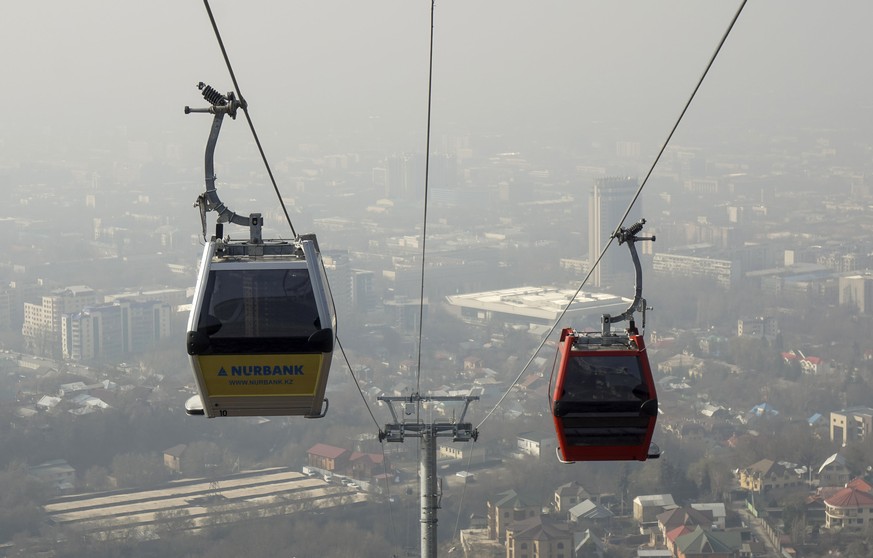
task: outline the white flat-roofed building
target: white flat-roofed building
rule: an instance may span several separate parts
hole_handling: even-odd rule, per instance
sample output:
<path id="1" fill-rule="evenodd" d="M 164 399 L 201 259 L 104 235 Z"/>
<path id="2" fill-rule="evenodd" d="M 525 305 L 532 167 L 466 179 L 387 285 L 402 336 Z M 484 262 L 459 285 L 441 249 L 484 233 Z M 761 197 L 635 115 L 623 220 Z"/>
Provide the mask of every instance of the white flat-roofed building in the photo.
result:
<path id="1" fill-rule="evenodd" d="M 158 301 L 176 307 L 183 305 L 190 301 L 191 297 L 185 288 L 168 288 L 154 290 L 130 292 L 125 292 L 104 296 L 104 302 L 107 304 L 129 300 L 133 300 L 143 302 L 151 302 Z"/>
<path id="2" fill-rule="evenodd" d="M 584 318 L 599 329 L 600 317 L 604 313 L 618 315 L 625 311 L 632 301 L 627 298 L 605 293 L 589 293 L 581 292 L 574 298 L 576 290 L 551 287 L 524 286 L 515 288 L 447 296 L 448 304 L 458 310 L 462 319 L 468 323 L 482 325 L 500 321 L 508 325 L 525 325 L 529 328 L 554 323 L 572 300 L 572 303 L 564 316 L 568 323 L 578 324 Z"/>

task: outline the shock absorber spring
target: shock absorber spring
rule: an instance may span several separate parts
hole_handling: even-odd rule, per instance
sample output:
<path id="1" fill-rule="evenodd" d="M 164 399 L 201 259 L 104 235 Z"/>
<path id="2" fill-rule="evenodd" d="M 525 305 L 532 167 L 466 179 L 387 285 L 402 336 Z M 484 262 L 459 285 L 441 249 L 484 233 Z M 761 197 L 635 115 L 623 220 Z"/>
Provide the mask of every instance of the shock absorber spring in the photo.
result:
<path id="1" fill-rule="evenodd" d="M 226 97 L 210 86 L 202 82 L 199 82 L 198 87 L 202 93 L 204 99 L 214 106 L 223 106 L 227 104 L 228 100 Z"/>

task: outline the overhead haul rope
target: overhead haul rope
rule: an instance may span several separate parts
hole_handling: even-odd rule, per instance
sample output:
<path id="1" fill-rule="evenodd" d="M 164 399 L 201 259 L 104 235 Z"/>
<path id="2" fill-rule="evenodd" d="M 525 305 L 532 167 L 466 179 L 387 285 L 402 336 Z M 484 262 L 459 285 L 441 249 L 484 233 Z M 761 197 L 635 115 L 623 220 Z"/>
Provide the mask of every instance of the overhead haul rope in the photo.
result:
<path id="1" fill-rule="evenodd" d="M 726 40 L 743 10 L 747 0 L 743 0 L 723 35 L 692 92 L 650 167 L 618 224 L 615 231 L 601 251 L 580 285 L 547 332 L 527 363 L 505 392 L 476 428 L 481 428 L 484 423 L 501 404 L 521 378 L 568 311 L 570 307 L 583 288 L 620 231 L 631 210 L 637 201 L 660 159 L 692 102 Z"/>
<path id="2" fill-rule="evenodd" d="M 249 113 L 247 103 L 245 99 L 242 95 L 234 72 L 210 6 L 208 0 L 204 0 L 204 4 L 210 20 L 227 68 L 242 109 L 244 113 L 254 140 L 258 149 L 276 194 L 292 233 L 295 238 L 297 237 L 294 227 L 270 166 Z"/>
<path id="3" fill-rule="evenodd" d="M 421 258 L 419 316 L 416 385 L 416 393 L 420 393 L 423 327 L 425 280 L 428 201 L 431 129 L 432 95 L 432 90 L 434 39 L 434 22 L 435 0 L 431 0 L 430 34 L 428 78 L 426 140 L 425 172 L 422 241 Z"/>
<path id="4" fill-rule="evenodd" d="M 337 344 L 347 366 L 351 372 L 352 379 L 353 379 L 358 391 L 362 398 L 369 414 L 376 425 L 377 429 L 381 428 L 365 397 L 359 382 L 355 375 L 347 356 L 338 337 L 337 338 Z"/>

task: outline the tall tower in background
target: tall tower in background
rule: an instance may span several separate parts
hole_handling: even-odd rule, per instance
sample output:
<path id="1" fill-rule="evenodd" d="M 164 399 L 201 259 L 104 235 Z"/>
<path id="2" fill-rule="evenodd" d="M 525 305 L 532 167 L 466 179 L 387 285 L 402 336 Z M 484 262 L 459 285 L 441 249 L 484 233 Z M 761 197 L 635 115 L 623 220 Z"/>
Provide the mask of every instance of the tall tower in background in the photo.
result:
<path id="1" fill-rule="evenodd" d="M 601 251 L 618 225 L 620 220 L 634 196 L 638 187 L 637 179 L 629 177 L 606 177 L 595 180 L 589 202 L 589 217 L 588 244 L 589 265 L 593 266 Z M 600 287 L 620 287 L 624 286 L 615 284 L 615 280 L 622 280 L 626 275 L 631 281 L 627 289 L 632 292 L 633 284 L 633 266 L 624 246 L 619 248 L 615 241 L 592 274 L 593 286 Z M 641 212 L 639 199 L 625 221 L 625 227 L 640 219 Z"/>
<path id="2" fill-rule="evenodd" d="M 350 259 L 348 250 L 326 250 L 322 252 L 324 265 L 330 282 L 331 297 L 335 305 L 337 315 L 343 318 L 349 317 L 353 313 L 352 296 L 352 272 L 350 268 Z"/>

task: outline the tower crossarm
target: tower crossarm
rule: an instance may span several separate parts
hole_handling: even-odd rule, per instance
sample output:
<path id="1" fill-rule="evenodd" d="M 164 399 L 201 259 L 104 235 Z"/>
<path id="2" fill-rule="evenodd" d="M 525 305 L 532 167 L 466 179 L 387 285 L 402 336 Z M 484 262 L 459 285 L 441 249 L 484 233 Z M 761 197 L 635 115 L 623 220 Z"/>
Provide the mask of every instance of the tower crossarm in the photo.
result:
<path id="1" fill-rule="evenodd" d="M 387 403 L 393 422 L 385 426 L 384 430 L 380 431 L 379 436 L 380 441 L 397 442 L 402 442 L 406 436 L 415 437 L 431 436 L 436 437 L 453 437 L 453 441 L 467 441 L 471 439 L 475 441 L 478 437 L 478 430 L 473 427 L 471 422 L 463 422 L 471 402 L 480 400 L 478 396 L 433 396 L 414 394 L 410 396 L 378 396 L 377 400 Z M 458 420 L 427 423 L 418 421 L 404 421 L 398 420 L 398 414 L 393 403 L 398 403 L 417 406 L 425 402 L 435 402 L 463 402 L 464 406 Z"/>

